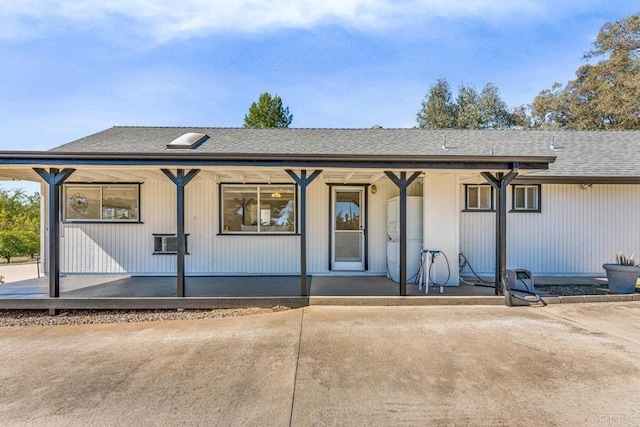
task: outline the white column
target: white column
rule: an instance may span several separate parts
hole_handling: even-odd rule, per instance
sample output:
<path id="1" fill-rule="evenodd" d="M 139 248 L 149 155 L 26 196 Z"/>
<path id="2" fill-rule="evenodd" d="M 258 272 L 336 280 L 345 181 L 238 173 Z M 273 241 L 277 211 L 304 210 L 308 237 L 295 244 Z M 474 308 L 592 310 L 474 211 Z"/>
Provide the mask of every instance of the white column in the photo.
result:
<path id="1" fill-rule="evenodd" d="M 459 286 L 458 257 L 460 246 L 460 187 L 457 174 L 451 173 L 431 173 L 423 178 L 423 241 L 424 249 L 443 251 L 449 262 L 450 276 L 446 286 Z M 443 283 L 449 275 L 444 255 L 436 257 L 436 266 L 434 278 L 437 283 Z"/>

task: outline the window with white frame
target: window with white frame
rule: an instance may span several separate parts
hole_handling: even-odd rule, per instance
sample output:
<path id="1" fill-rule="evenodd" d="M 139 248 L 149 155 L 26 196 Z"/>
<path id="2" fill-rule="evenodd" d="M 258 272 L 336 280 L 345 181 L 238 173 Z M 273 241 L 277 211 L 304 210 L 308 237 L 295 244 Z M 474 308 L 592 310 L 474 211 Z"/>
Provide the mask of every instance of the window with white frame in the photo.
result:
<path id="1" fill-rule="evenodd" d="M 540 212 L 540 197 L 541 199 L 540 185 L 513 185 L 512 188 L 513 211 L 531 211 Z"/>
<path id="2" fill-rule="evenodd" d="M 224 234 L 247 233 L 273 233 L 294 234 L 296 230 L 296 186 L 291 184 L 221 184 L 221 205 L 220 209 L 221 227 L 220 232 Z"/>
<path id="3" fill-rule="evenodd" d="M 488 184 L 478 184 L 476 185 L 465 185 L 465 210 L 476 211 L 490 211 L 494 210 L 493 199 L 493 188 Z"/>
<path id="4" fill-rule="evenodd" d="M 65 221 L 112 222 L 139 222 L 140 183 L 115 184 L 100 184 L 92 183 L 88 184 L 70 183 L 64 185 L 64 204 L 63 217 Z"/>

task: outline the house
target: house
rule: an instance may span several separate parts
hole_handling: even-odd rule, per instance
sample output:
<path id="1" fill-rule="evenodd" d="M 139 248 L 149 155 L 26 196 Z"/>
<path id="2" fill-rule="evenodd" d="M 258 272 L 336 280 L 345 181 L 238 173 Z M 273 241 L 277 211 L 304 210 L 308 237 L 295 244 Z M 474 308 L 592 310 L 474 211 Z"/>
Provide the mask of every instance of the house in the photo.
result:
<path id="1" fill-rule="evenodd" d="M 18 151 L 0 153 L 0 179 L 41 180 L 43 199 L 42 243 L 45 268 L 49 275 L 51 297 L 59 296 L 59 274 L 158 276 L 176 276 L 177 296 L 184 296 L 185 276 L 300 275 L 301 295 L 307 292 L 307 275 L 387 275 L 390 260 L 399 264 L 399 293 L 406 296 L 406 285 L 417 272 L 404 267 L 421 254 L 407 250 L 407 219 L 407 200 L 420 196 L 422 248 L 447 256 L 435 259 L 434 281 L 456 286 L 460 275 L 469 273 L 469 264 L 459 271 L 458 255 L 461 251 L 477 273 L 496 277 L 496 294 L 503 292 L 506 266 L 527 268 L 538 275 L 601 275 L 601 264 L 612 259 L 618 250 L 640 253 L 640 132 L 486 131 L 399 129 L 267 129 L 148 127 L 114 127 L 44 152 Z M 398 197 L 398 254 L 388 254 L 388 201 Z"/>

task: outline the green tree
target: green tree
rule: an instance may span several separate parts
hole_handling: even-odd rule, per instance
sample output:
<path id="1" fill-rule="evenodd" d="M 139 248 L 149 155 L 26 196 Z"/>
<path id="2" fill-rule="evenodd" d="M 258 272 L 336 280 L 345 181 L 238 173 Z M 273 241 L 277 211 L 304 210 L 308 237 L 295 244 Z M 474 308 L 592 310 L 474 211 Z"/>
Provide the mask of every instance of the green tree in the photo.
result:
<path id="1" fill-rule="evenodd" d="M 480 118 L 479 129 L 507 129 L 514 126 L 514 115 L 517 110 L 510 112 L 504 100 L 500 97 L 498 87 L 491 83 L 487 83 L 480 94 L 479 99 Z"/>
<path id="2" fill-rule="evenodd" d="M 21 241 L 22 245 L 20 253 L 24 255 L 28 255 L 34 259 L 35 254 L 39 253 L 40 249 L 40 235 L 32 231 L 22 231 Z"/>
<path id="3" fill-rule="evenodd" d="M 30 230 L 39 234 L 40 206 L 40 197 L 38 193 L 28 194 L 21 189 L 10 191 L 4 189 L 0 189 L 0 230 Z"/>
<path id="4" fill-rule="evenodd" d="M 423 100 L 421 109 L 417 114 L 417 123 L 419 128 L 430 129 L 449 129 L 455 127 L 456 117 L 456 107 L 452 100 L 452 94 L 448 82 L 444 79 L 439 79 L 430 89 L 428 93 Z"/>
<path id="5" fill-rule="evenodd" d="M 458 95 L 456 98 L 457 109 L 456 107 L 455 128 L 458 129 L 480 129 L 482 118 L 479 93 L 473 87 L 461 85 L 458 91 Z"/>
<path id="6" fill-rule="evenodd" d="M 582 59 L 605 58 L 595 64 L 585 64 L 577 70 L 575 79 L 568 82 L 566 86 L 556 83 L 550 89 L 541 91 L 532 103 L 534 124 L 542 128 L 551 128 L 585 130 L 608 129 L 615 130 L 640 129 L 640 14 L 637 13 L 621 20 L 603 25 L 593 45 L 593 49 L 584 55 Z"/>
<path id="7" fill-rule="evenodd" d="M 18 255 L 28 255 L 32 256 L 39 252 L 40 238 L 39 240 L 40 224 L 40 195 L 36 193 L 30 195 L 19 189 L 11 192 L 0 188 L 0 256 L 5 257 L 9 263 L 11 258 Z"/>
<path id="8" fill-rule="evenodd" d="M 289 107 L 283 107 L 281 98 L 276 94 L 273 98 L 269 93 L 265 92 L 260 95 L 257 103 L 253 102 L 249 108 L 249 112 L 245 115 L 243 127 L 248 128 L 286 128 L 291 124 L 293 117 L 289 112 Z"/>
<path id="9" fill-rule="evenodd" d="M 39 235 L 31 231 L 17 230 L 5 230 L 0 232 L 0 256 L 4 257 L 7 261 L 7 263 L 10 263 L 12 257 L 23 255 L 27 255 L 32 256 L 39 251 Z"/>
<path id="10" fill-rule="evenodd" d="M 528 105 L 521 105 L 513 109 L 511 113 L 511 121 L 514 129 L 530 129 L 534 127 L 533 119 L 531 113 L 532 106 Z"/>
<path id="11" fill-rule="evenodd" d="M 422 102 L 422 107 L 417 116 L 418 127 L 430 129 L 507 129 L 513 127 L 517 116 L 509 111 L 507 106 L 500 96 L 498 89 L 493 83 L 487 83 L 480 93 L 472 86 L 461 85 L 458 89 L 458 93 L 454 103 L 452 99 L 452 94 L 446 79 L 439 79 L 430 89 L 429 93 Z"/>

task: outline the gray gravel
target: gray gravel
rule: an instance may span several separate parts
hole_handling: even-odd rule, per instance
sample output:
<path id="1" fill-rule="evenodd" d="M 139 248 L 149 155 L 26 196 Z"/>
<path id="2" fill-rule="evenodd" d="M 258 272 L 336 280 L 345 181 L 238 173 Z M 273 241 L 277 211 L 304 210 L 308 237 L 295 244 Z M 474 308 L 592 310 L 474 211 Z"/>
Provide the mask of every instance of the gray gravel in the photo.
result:
<path id="1" fill-rule="evenodd" d="M 260 308 L 256 307 L 236 309 L 190 310 L 66 310 L 55 316 L 48 315 L 48 311 L 34 310 L 0 310 L 0 327 L 38 326 L 57 325 L 68 325 L 89 324 L 146 322 L 172 320 L 185 320 L 232 317 L 260 314 L 289 310 L 289 307 L 275 306 L 271 308 Z"/>
<path id="2" fill-rule="evenodd" d="M 547 293 L 554 296 L 563 296 L 586 295 L 610 295 L 615 293 L 610 291 L 606 285 L 598 284 L 600 285 L 535 285 L 536 290 Z"/>

